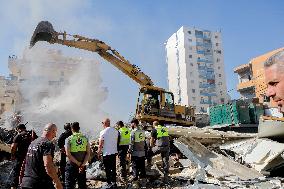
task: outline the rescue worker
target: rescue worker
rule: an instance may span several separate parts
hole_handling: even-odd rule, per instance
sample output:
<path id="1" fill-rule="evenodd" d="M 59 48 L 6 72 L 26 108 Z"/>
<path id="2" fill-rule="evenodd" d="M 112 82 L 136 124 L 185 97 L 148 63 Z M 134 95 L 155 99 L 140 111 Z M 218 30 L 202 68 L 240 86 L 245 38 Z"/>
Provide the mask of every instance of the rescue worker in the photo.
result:
<path id="1" fill-rule="evenodd" d="M 45 126 L 43 131 L 42 136 L 32 142 L 29 146 L 28 151 L 26 156 L 24 176 L 21 185 L 23 189 L 62 189 L 63 187 L 57 175 L 56 169 L 53 160 L 54 153 L 55 147 L 52 140 L 56 137 L 57 129 L 56 124 L 50 123 Z"/>
<path id="2" fill-rule="evenodd" d="M 15 161 L 15 166 L 12 173 L 12 182 L 11 187 L 12 189 L 16 189 L 18 187 L 20 178 L 19 178 L 22 166 L 24 162 L 28 149 L 29 146 L 32 141 L 32 137 L 30 133 L 26 130 L 26 126 L 23 124 L 19 124 L 16 128 L 18 134 L 14 137 L 13 142 L 11 146 L 11 160 L 14 161 Z"/>
<path id="3" fill-rule="evenodd" d="M 118 142 L 118 154 L 120 159 L 121 175 L 121 179 L 122 177 L 123 181 L 126 181 L 127 172 L 126 168 L 127 162 L 127 153 L 129 149 L 130 141 L 130 135 L 131 131 L 129 128 L 125 127 L 123 122 L 118 120 L 117 125 L 119 129 Z"/>
<path id="4" fill-rule="evenodd" d="M 133 119 L 131 122 L 131 126 L 134 128 L 131 132 L 131 140 L 130 144 L 129 151 L 131 155 L 132 168 L 133 176 L 133 181 L 134 181 L 133 185 L 137 185 L 138 183 L 138 178 L 141 178 L 142 183 L 142 187 L 145 187 L 146 183 L 145 178 L 146 178 L 145 161 L 145 157 L 147 149 L 145 132 L 139 127 L 139 123 L 137 119 Z"/>
<path id="5" fill-rule="evenodd" d="M 144 126 L 143 129 L 145 131 L 146 141 L 147 148 L 146 155 L 147 164 L 146 166 L 146 170 L 149 170 L 150 172 L 152 165 L 151 166 L 152 161 L 151 163 L 152 155 L 153 153 L 151 148 L 150 145 L 151 133 L 152 132 L 148 131 L 148 126 Z"/>
<path id="6" fill-rule="evenodd" d="M 170 143 L 168 129 L 160 124 L 159 123 L 158 121 L 154 121 L 153 123 L 153 127 L 154 127 L 151 132 L 151 134 L 150 145 L 152 149 L 153 155 L 160 154 L 162 158 L 163 165 L 164 179 L 165 182 L 168 182 L 169 164 L 169 163 Z"/>
<path id="7" fill-rule="evenodd" d="M 100 159 L 102 152 L 103 158 L 103 163 L 105 168 L 107 181 L 107 188 L 117 188 L 116 179 L 116 160 L 118 141 L 118 132 L 115 128 L 111 127 L 110 126 L 110 119 L 106 118 L 102 123 L 104 129 L 100 132 L 99 144 L 97 153 Z"/>
<path id="8" fill-rule="evenodd" d="M 60 169 L 61 181 L 65 182 L 65 175 L 66 159 L 66 154 L 64 144 L 65 146 L 65 141 L 68 137 L 72 135 L 71 126 L 71 124 L 70 123 L 66 123 L 64 126 L 64 130 L 66 130 L 59 136 L 58 141 L 58 148 L 59 146 L 61 156 L 60 161 Z"/>
<path id="9" fill-rule="evenodd" d="M 90 145 L 87 138 L 80 131 L 80 127 L 78 122 L 74 122 L 71 126 L 72 136 L 68 137 L 66 142 L 65 145 L 66 154 L 68 158 L 68 160 L 65 170 L 66 168 L 65 175 L 65 188 L 68 189 L 73 189 L 75 188 L 76 180 L 78 181 L 78 185 L 79 189 L 85 189 L 87 188 L 86 183 L 86 165 L 89 159 L 90 155 Z"/>

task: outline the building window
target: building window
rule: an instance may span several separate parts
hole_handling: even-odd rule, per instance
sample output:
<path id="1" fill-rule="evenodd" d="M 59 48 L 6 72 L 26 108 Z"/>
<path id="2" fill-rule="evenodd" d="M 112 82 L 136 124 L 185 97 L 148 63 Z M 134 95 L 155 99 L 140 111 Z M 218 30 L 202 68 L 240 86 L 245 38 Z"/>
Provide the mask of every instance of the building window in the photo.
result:
<path id="1" fill-rule="evenodd" d="M 193 72 L 188 73 L 191 75 L 189 76 L 193 76 Z"/>
<path id="2" fill-rule="evenodd" d="M 217 46 L 220 44 L 216 43 L 216 47 Z"/>
<path id="3" fill-rule="evenodd" d="M 192 93 L 195 93 L 195 89 L 192 89 Z"/>
<path id="4" fill-rule="evenodd" d="M 188 34 L 191 34 L 191 31 L 188 31 Z"/>
<path id="5" fill-rule="evenodd" d="M 224 98 L 221 98 L 221 103 L 224 103 L 225 102 Z"/>
<path id="6" fill-rule="evenodd" d="M 190 66 L 193 66 L 193 63 L 190 63 Z"/>
<path id="7" fill-rule="evenodd" d="M 219 74 L 219 77 L 221 77 L 221 74 Z"/>
<path id="8" fill-rule="evenodd" d="M 189 58 L 192 58 L 192 55 L 189 55 Z"/>
<path id="9" fill-rule="evenodd" d="M 220 59 L 218 58 L 215 60 L 218 62 L 220 62 Z"/>
<path id="10" fill-rule="evenodd" d="M 191 42 L 192 42 L 192 39 L 189 38 L 188 41 Z"/>
<path id="11" fill-rule="evenodd" d="M 220 66 L 218 66 L 218 69 L 220 69 Z"/>
<path id="12" fill-rule="evenodd" d="M 218 82 L 219 87 L 221 84 L 222 86 L 222 82 Z"/>
<path id="13" fill-rule="evenodd" d="M 193 101 L 197 100 L 196 99 L 196 97 L 192 97 Z"/>
<path id="14" fill-rule="evenodd" d="M 192 47 L 190 45 L 189 49 L 192 50 Z"/>
<path id="15" fill-rule="evenodd" d="M 217 37 L 219 36 L 215 35 L 215 39 L 219 38 Z"/>
<path id="16" fill-rule="evenodd" d="M 64 76 L 64 71 L 61 71 L 61 76 Z"/>

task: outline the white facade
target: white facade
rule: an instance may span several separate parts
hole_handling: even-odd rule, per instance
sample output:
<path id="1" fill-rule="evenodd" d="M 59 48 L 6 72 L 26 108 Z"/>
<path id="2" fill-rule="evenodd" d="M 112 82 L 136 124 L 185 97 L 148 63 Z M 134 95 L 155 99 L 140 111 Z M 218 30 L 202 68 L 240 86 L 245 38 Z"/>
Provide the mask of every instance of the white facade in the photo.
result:
<path id="1" fill-rule="evenodd" d="M 169 90 L 173 92 L 175 97 L 175 102 L 182 105 L 187 105 L 196 106 L 196 112 L 206 112 L 209 106 L 224 103 L 226 103 L 228 99 L 224 68 L 223 50 L 222 45 L 221 32 L 212 32 L 207 30 L 203 30 L 195 28 L 188 28 L 183 26 L 166 41 L 166 48 L 168 71 L 168 82 Z"/>

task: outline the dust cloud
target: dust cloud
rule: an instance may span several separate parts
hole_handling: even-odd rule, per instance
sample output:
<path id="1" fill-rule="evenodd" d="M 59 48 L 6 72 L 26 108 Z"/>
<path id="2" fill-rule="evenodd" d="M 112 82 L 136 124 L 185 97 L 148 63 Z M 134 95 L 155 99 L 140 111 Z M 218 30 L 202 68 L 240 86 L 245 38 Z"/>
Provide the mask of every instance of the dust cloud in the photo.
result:
<path id="1" fill-rule="evenodd" d="M 35 129 L 37 133 L 41 133 L 41 129 L 46 123 L 53 122 L 58 126 L 60 132 L 63 132 L 63 124 L 76 121 L 80 123 L 81 130 L 91 138 L 97 137 L 98 133 L 102 129 L 101 124 L 101 120 L 108 115 L 101 109 L 102 104 L 107 98 L 108 93 L 107 88 L 101 86 L 102 82 L 100 75 L 100 64 L 94 60 L 88 60 L 81 58 L 71 59 L 66 56 L 64 60 L 58 59 L 58 55 L 50 50 L 44 50 L 41 48 L 37 47 L 30 50 L 25 50 L 22 64 L 27 64 L 25 65 L 21 65 L 22 78 L 20 84 L 20 92 L 23 97 L 24 101 L 20 107 L 21 112 L 24 118 L 24 122 L 28 122 L 27 128 L 28 127 Z M 69 68 L 69 72 L 62 72 L 62 66 L 65 70 Z M 57 81 L 53 79 L 57 77 Z"/>

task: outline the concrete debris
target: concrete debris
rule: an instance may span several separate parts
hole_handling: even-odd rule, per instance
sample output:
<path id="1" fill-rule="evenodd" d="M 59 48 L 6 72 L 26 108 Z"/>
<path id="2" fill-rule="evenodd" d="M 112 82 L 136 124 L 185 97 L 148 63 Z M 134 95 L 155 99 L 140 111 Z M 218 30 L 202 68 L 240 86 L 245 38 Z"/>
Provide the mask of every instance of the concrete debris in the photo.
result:
<path id="1" fill-rule="evenodd" d="M 241 180 L 248 180 L 264 176 L 257 171 L 248 168 L 222 155 L 216 153 L 209 150 L 204 146 L 200 143 L 192 138 L 188 137 L 189 138 L 181 137 L 174 141 L 174 145 L 180 150 L 180 152 L 197 165 L 201 170 L 205 170 L 207 174 L 208 174 L 216 178 L 221 178 L 225 179 L 229 176 L 236 176 L 236 179 Z M 206 177 L 206 175 L 203 174 L 204 176 L 200 178 Z"/>
<path id="2" fill-rule="evenodd" d="M 284 160 L 282 156 L 281 155 L 283 154 L 284 150 L 284 144 L 269 139 L 261 138 L 263 139 L 254 138 L 256 139 L 242 140 L 225 144 L 220 146 L 220 149 L 233 151 L 236 155 L 237 159 L 241 158 L 243 162 L 249 165 L 253 168 L 260 172 L 265 171 L 270 171 L 274 168 L 284 164 Z"/>
<path id="3" fill-rule="evenodd" d="M 14 167 L 14 162 L 9 161 L 5 160 L 1 162 L 0 163 L 0 173 L 1 171 L 0 178 L 0 189 L 7 189 L 10 184 L 10 179 L 9 179 L 12 173 L 13 165 Z"/>
<path id="4" fill-rule="evenodd" d="M 283 188 L 284 179 L 276 177 L 265 177 L 257 171 L 269 171 L 283 164 L 284 148 L 284 144 L 267 139 L 259 139 L 254 136 L 256 135 L 218 131 L 206 128 L 201 129 L 196 127 L 188 128 L 170 127 L 169 132 L 174 143 L 170 157 L 170 176 L 169 183 L 167 186 L 163 181 L 163 176 L 162 161 L 160 155 L 157 155 L 152 158 L 153 166 L 146 170 L 147 179 L 146 188 L 193 188 L 200 189 L 206 188 L 210 189 L 229 188 Z M 10 145 L 8 143 L 14 135 L 12 130 L 0 129 L 0 136 L 4 141 L 0 141 L 0 189 L 6 189 L 9 182 L 9 177 L 14 163 L 6 160 L 10 158 Z M 89 161 L 94 163 L 87 165 L 87 185 L 89 189 L 98 188 L 106 188 L 106 174 L 102 162 L 97 159 L 97 141 L 91 141 L 92 156 Z M 130 178 L 126 181 L 119 180 L 119 166 L 117 165 L 118 188 L 135 188 Z M 61 155 L 58 150 L 54 156 L 54 161 L 58 164 Z M 241 164 L 249 165 L 248 167 Z M 129 171 L 131 176 L 131 168 Z"/>
<path id="5" fill-rule="evenodd" d="M 229 141 L 233 141 L 243 139 L 253 138 L 256 137 L 256 134 L 252 134 L 238 133 L 230 131 L 226 132 L 214 130 L 209 128 L 205 128 L 189 127 L 190 128 L 183 127 L 179 127 L 175 126 L 177 127 L 169 127 L 169 133 L 173 138 L 177 138 L 182 137 L 188 138 L 190 137 L 205 145 L 210 145 L 215 144 L 213 145 L 219 144 L 223 144 Z"/>
<path id="6" fill-rule="evenodd" d="M 11 147 L 5 143 L 0 140 L 0 151 L 11 153 Z"/>
<path id="7" fill-rule="evenodd" d="M 13 138 L 17 133 L 16 130 L 12 129 L 10 130 L 0 127 L 0 140 L 7 144 L 12 144 Z"/>
<path id="8" fill-rule="evenodd" d="M 87 179 L 92 180 L 106 180 L 106 175 L 102 162 L 98 161 L 97 161 L 95 162 L 94 162 L 87 167 L 86 171 L 86 175 Z"/>
<path id="9" fill-rule="evenodd" d="M 261 117 L 260 121 L 259 119 L 258 133 L 258 137 L 263 138 L 271 138 L 269 137 L 278 138 L 284 138 L 284 125 L 283 118 L 277 118 L 282 120 L 283 121 L 273 120 L 268 120 L 262 119 L 265 117 Z"/>

